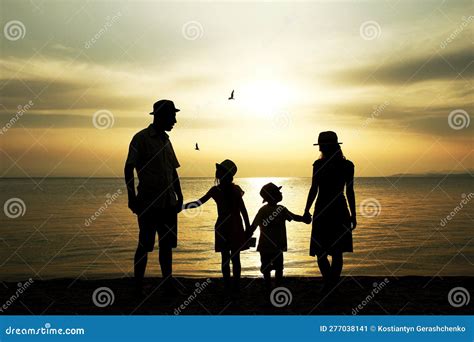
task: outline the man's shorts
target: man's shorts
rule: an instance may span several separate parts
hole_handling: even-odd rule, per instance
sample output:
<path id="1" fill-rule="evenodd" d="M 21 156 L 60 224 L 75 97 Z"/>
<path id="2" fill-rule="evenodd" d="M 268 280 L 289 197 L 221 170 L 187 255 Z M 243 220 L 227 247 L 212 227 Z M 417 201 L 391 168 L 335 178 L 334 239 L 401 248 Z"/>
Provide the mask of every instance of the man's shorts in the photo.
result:
<path id="1" fill-rule="evenodd" d="M 262 273 L 269 272 L 272 270 L 278 270 L 282 271 L 283 269 L 283 265 L 284 259 L 282 250 L 278 252 L 274 253 L 260 253 L 261 259 L 261 271 Z"/>
<path id="2" fill-rule="evenodd" d="M 147 252 L 153 251 L 155 242 L 156 233 L 158 233 L 159 241 L 159 248 L 173 248 L 177 247 L 177 215 L 175 207 L 163 208 L 158 208 L 150 207 L 138 215 L 139 233 L 139 244 L 145 248 Z"/>

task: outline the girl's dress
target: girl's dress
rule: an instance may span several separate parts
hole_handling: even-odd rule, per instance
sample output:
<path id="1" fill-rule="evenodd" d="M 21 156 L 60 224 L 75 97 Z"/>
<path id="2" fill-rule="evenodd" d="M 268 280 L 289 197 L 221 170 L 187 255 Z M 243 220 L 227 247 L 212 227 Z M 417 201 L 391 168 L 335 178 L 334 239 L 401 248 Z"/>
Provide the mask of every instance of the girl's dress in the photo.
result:
<path id="1" fill-rule="evenodd" d="M 318 193 L 316 202 L 311 236 L 310 251 L 310 256 L 320 256 L 338 254 L 344 252 L 353 252 L 353 247 L 352 234 L 350 216 L 344 192 L 344 188 L 347 183 L 353 180 L 354 166 L 351 161 L 344 159 L 329 162 L 323 159 L 318 159 L 313 165 L 313 178 L 316 178 L 318 185 Z"/>
<path id="2" fill-rule="evenodd" d="M 217 205 L 218 212 L 218 216 L 215 228 L 215 252 L 228 251 L 236 252 L 242 250 L 245 243 L 245 233 L 243 223 L 240 212 L 240 205 L 244 192 L 239 186 L 232 183 L 229 185 L 224 187 L 220 185 L 212 187 L 209 191 L 210 198 L 213 198 Z"/>

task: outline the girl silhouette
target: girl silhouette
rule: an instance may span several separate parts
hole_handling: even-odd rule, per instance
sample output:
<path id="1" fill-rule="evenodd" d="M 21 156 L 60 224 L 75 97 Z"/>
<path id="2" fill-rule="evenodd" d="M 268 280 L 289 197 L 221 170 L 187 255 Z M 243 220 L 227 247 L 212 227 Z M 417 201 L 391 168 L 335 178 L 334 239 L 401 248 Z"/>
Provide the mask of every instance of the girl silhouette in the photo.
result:
<path id="1" fill-rule="evenodd" d="M 317 256 L 317 262 L 325 283 L 324 289 L 327 290 L 339 280 L 343 265 L 343 252 L 353 252 L 352 231 L 357 226 L 355 204 L 355 196 L 353 187 L 354 169 L 354 164 L 345 158 L 340 147 L 336 133 L 331 131 L 319 133 L 318 143 L 321 153 L 321 157 L 313 163 L 313 170 L 312 183 L 307 200 L 304 217 L 308 220 L 311 216 L 310 209 L 317 195 L 315 207 L 310 246 L 310 256 Z M 344 186 L 346 191 L 350 212 L 349 212 L 344 194 Z M 332 256 L 331 264 L 328 259 L 328 255 Z"/>
<path id="2" fill-rule="evenodd" d="M 242 217 L 247 228 L 250 227 L 249 217 L 242 197 L 244 192 L 239 186 L 233 183 L 233 178 L 237 171 L 237 167 L 235 163 L 230 160 L 226 160 L 219 164 L 216 162 L 216 185 L 211 188 L 203 197 L 196 201 L 191 202 L 184 205 L 184 209 L 196 208 L 205 203 L 212 198 L 217 203 L 218 216 L 215 228 L 215 251 L 221 253 L 222 259 L 222 272 L 226 289 L 230 288 L 230 263 L 232 260 L 234 284 L 234 291 L 239 292 L 239 283 L 241 272 L 240 251 L 245 249 L 245 233 L 242 221 Z"/>

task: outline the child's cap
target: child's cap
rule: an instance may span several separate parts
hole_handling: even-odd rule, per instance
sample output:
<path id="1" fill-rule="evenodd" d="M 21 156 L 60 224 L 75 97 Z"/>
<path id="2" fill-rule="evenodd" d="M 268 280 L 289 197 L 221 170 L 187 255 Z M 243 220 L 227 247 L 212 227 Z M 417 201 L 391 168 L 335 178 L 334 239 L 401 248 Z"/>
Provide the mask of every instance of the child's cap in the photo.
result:
<path id="1" fill-rule="evenodd" d="M 225 171 L 225 172 L 230 174 L 234 177 L 237 172 L 237 168 L 236 164 L 232 161 L 228 159 L 227 159 L 220 163 L 216 163 L 216 168 L 220 168 Z"/>
<path id="2" fill-rule="evenodd" d="M 273 183 L 268 183 L 261 188 L 260 194 L 262 197 L 264 202 L 271 200 L 275 200 L 277 199 L 280 192 L 281 186 L 277 186 Z"/>

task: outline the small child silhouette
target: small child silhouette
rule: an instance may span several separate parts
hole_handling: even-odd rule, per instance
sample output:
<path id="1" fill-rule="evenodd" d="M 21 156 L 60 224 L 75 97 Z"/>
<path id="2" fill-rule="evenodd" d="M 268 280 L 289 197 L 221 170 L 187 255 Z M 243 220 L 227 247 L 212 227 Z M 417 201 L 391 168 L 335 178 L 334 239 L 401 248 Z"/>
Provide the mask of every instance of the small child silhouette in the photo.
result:
<path id="1" fill-rule="evenodd" d="M 280 286 L 283 276 L 283 254 L 287 249 L 287 242 L 286 221 L 291 221 L 304 222 L 308 224 L 311 223 L 302 216 L 294 214 L 282 205 L 278 204 L 283 198 L 280 188 L 271 182 L 262 187 L 260 194 L 263 198 L 263 202 L 269 202 L 260 208 L 249 230 L 246 231 L 246 236 L 249 240 L 258 226 L 260 229 L 260 237 L 258 242 L 257 251 L 259 251 L 261 256 L 261 271 L 264 277 L 266 289 L 271 290 L 271 269 L 275 270 L 275 277 L 276 285 Z"/>
<path id="2" fill-rule="evenodd" d="M 244 192 L 239 186 L 233 183 L 233 178 L 237 171 L 237 167 L 235 163 L 228 159 L 220 163 L 216 163 L 216 181 L 217 185 L 213 186 L 203 197 L 196 201 L 185 204 L 182 208 L 187 209 L 196 208 L 205 203 L 210 199 L 214 199 L 217 205 L 218 213 L 218 217 L 215 226 L 215 251 L 221 253 L 222 259 L 222 271 L 226 289 L 230 289 L 230 262 L 232 260 L 234 284 L 234 290 L 238 293 L 241 272 L 240 251 L 246 249 L 245 244 L 245 233 L 242 218 L 245 223 L 246 228 L 250 226 L 248 214 L 242 197 Z"/>

